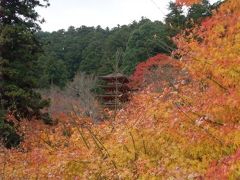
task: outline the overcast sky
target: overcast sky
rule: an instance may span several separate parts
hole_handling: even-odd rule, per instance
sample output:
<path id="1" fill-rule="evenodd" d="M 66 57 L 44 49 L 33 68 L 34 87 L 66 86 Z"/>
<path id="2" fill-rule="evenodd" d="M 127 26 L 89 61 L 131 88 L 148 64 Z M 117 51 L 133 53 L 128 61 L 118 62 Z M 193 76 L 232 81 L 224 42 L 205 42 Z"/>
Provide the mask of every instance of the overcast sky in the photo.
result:
<path id="1" fill-rule="evenodd" d="M 104 28 L 109 26 L 111 28 L 117 26 L 117 24 L 123 25 L 128 24 L 135 20 L 140 20 L 142 16 L 148 18 L 152 20 L 163 20 L 168 11 L 168 5 L 171 0 L 49 0 L 51 5 L 50 7 L 46 8 L 36 9 L 39 13 L 47 22 L 41 25 L 43 31 L 53 31 L 61 29 L 66 29 L 70 26 L 80 27 L 82 25 L 91 26 L 95 26 L 100 25 Z"/>

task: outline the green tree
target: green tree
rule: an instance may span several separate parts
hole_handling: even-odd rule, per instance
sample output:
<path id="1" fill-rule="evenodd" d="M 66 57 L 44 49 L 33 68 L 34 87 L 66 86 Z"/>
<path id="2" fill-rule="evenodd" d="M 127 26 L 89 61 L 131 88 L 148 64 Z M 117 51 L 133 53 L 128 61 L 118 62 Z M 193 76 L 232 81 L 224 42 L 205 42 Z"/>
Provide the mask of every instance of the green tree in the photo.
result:
<path id="1" fill-rule="evenodd" d="M 212 15 L 212 10 L 217 9 L 222 2 L 221 1 L 221 0 L 213 4 L 210 3 L 209 0 L 202 0 L 202 2 L 197 4 L 194 4 L 187 9 L 187 13 L 184 16 L 183 7 L 173 2 L 170 2 L 169 7 L 169 11 L 170 11 L 167 15 L 165 19 L 166 24 L 168 28 L 168 31 L 171 32 L 171 36 L 174 36 L 186 28 L 191 28 L 195 25 L 201 23 L 204 18 Z"/>
<path id="2" fill-rule="evenodd" d="M 61 59 L 65 65 L 69 74 L 68 79 L 71 81 L 78 70 L 85 72 L 88 74 L 103 75 L 113 72 L 112 65 L 114 61 L 117 50 L 122 49 L 124 57 L 124 61 L 123 66 L 126 66 L 125 71 L 130 74 L 137 63 L 146 59 L 160 52 L 168 53 L 172 50 L 171 46 L 173 46 L 169 36 L 170 36 L 166 25 L 159 21 L 153 22 L 143 17 L 139 22 L 135 21 L 128 25 L 118 26 L 111 29 L 107 28 L 103 30 L 100 26 L 94 27 L 90 27 L 82 26 L 77 28 L 70 26 L 67 31 L 61 30 L 52 33 L 44 32 L 39 32 L 38 36 L 41 42 L 44 46 L 45 55 L 44 58 L 44 62 L 51 58 L 51 54 L 55 54 L 55 59 Z M 53 62 L 58 63 L 58 60 Z"/>
<path id="3" fill-rule="evenodd" d="M 135 67 L 138 63 L 143 61 L 159 53 L 170 53 L 172 49 L 173 50 L 169 32 L 167 31 L 166 27 L 163 23 L 159 21 L 151 22 L 151 21 L 147 19 L 143 19 L 144 23 L 138 28 L 136 29 L 131 33 L 127 43 L 127 47 L 124 55 L 124 59 L 125 73 L 130 74 L 134 71 Z"/>
<path id="4" fill-rule="evenodd" d="M 180 6 L 173 2 L 170 2 L 169 7 L 170 8 L 168 8 L 170 12 L 167 15 L 165 19 L 165 22 L 167 26 L 168 30 L 171 34 L 171 36 L 175 36 L 177 34 L 183 29 L 186 27 L 186 20 L 187 20 L 183 12 L 182 6 Z"/>
<path id="5" fill-rule="evenodd" d="M 199 23 L 197 24 L 201 23 L 202 19 L 204 19 L 204 18 L 212 15 L 212 6 L 209 2 L 208 0 L 203 0 L 201 3 L 197 4 L 193 4 L 189 9 L 187 15 L 187 21 L 188 27 L 191 27 L 195 25 L 193 24 Z"/>
<path id="6" fill-rule="evenodd" d="M 48 88 L 52 85 L 55 85 L 61 88 L 64 88 L 68 81 L 69 73 L 68 73 L 66 65 L 62 59 L 58 59 L 55 54 L 47 54 L 49 55 L 44 55 L 40 57 L 38 61 L 39 63 L 38 68 L 39 66 L 39 74 L 41 74 L 41 76 L 39 79 L 39 83 L 41 86 L 41 88 Z"/>
<path id="7" fill-rule="evenodd" d="M 14 115 L 17 120 L 24 118 L 30 119 L 34 117 L 37 118 L 49 117 L 44 114 L 42 114 L 40 110 L 49 104 L 49 102 L 41 99 L 41 95 L 33 90 L 38 87 L 37 61 L 39 53 L 41 53 L 41 47 L 36 38 L 35 33 L 40 29 L 38 23 L 40 22 L 38 13 L 35 10 L 36 7 L 48 6 L 48 0 L 43 0 L 42 3 L 38 0 L 29 0 L 25 1 L 19 0 L 0 0 L 0 45 L 1 83 L 0 92 L 2 117 L 0 120 L 0 139 L 9 147 L 12 145 L 17 145 L 20 140 L 20 136 L 17 135 L 13 124 L 9 122 L 6 116 L 7 112 Z"/>

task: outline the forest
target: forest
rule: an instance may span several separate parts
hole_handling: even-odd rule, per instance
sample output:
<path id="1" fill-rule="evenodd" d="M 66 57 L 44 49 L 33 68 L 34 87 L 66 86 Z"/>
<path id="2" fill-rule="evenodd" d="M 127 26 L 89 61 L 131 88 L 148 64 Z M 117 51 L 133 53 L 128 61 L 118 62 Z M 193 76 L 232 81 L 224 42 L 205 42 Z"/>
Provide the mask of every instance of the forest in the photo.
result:
<path id="1" fill-rule="evenodd" d="M 236 180 L 240 178 L 240 36 L 240 0 L 220 0 L 212 4 L 207 0 L 177 0 L 169 2 L 168 13 L 163 21 L 153 21 L 143 16 L 140 21 L 135 21 L 112 28 L 99 26 L 93 27 L 83 25 L 79 27 L 70 26 L 67 30 L 61 29 L 52 32 L 42 31 L 40 26 L 44 21 L 35 8 L 48 8 L 52 2 L 47 0 L 0 0 L 0 180 L 11 179 L 197 179 L 227 179 Z M 111 107 L 105 106 L 105 101 L 110 99 Z"/>

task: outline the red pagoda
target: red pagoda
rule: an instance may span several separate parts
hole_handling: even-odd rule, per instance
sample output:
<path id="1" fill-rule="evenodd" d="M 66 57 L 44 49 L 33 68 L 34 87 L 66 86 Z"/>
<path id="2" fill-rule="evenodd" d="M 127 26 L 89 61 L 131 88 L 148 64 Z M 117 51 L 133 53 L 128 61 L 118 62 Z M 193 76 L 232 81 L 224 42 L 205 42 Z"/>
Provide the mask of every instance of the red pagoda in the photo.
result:
<path id="1" fill-rule="evenodd" d="M 104 107 L 112 109 L 114 108 L 117 109 L 121 108 L 123 103 L 129 100 L 128 95 L 130 90 L 128 86 L 129 80 L 126 76 L 120 73 L 114 73 L 104 76 L 100 76 L 99 79 L 103 82 L 99 87 L 103 89 L 104 93 L 104 94 L 98 96 L 102 102 L 104 106 Z"/>

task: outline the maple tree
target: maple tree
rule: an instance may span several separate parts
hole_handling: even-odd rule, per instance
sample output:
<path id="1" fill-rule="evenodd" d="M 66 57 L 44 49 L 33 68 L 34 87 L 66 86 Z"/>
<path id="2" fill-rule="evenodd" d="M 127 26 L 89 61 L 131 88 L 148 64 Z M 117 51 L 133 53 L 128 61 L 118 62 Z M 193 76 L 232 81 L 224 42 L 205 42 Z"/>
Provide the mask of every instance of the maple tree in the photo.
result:
<path id="1" fill-rule="evenodd" d="M 164 54 L 159 54 L 155 56 L 150 58 L 144 62 L 140 63 L 136 66 L 135 71 L 131 77 L 130 76 L 131 82 L 129 85 L 134 88 L 140 87 L 142 86 L 143 87 L 149 84 L 149 78 L 153 80 L 155 78 L 150 75 L 158 75 L 157 79 L 161 78 L 163 80 L 161 81 L 166 81 L 170 80 L 170 78 L 167 73 L 168 69 L 170 71 L 172 78 L 178 78 L 176 77 L 175 77 L 177 72 L 180 67 L 179 62 Z"/>
<path id="2" fill-rule="evenodd" d="M 197 4 L 203 1 L 201 0 L 176 0 L 176 3 L 180 5 L 185 5 L 189 6 L 193 4 Z"/>
<path id="3" fill-rule="evenodd" d="M 182 54 L 184 63 L 195 80 L 201 82 L 201 86 L 205 86 L 202 98 L 197 97 L 193 98 L 196 105 L 201 104 L 203 105 L 198 106 L 199 110 L 203 111 L 207 114 L 211 114 L 215 118 L 229 123 L 231 122 L 239 122 L 239 105 L 239 51 L 238 53 L 239 45 L 239 18 L 240 12 L 236 10 L 240 7 L 240 2 L 232 0 L 230 1 L 226 1 L 215 13 L 213 17 L 205 19 L 202 23 L 202 25 L 186 32 L 186 35 L 176 37 L 176 42 L 179 48 L 176 52 Z"/>
<path id="4" fill-rule="evenodd" d="M 224 2 L 217 10 L 213 12 L 213 16 L 205 19 L 200 25 L 186 31 L 182 34 L 177 36 L 175 39 L 179 49 L 174 53 L 182 55 L 182 60 L 193 78 L 195 82 L 192 88 L 186 88 L 182 89 L 182 97 L 186 97 L 182 101 L 185 105 L 178 107 L 181 112 L 179 115 L 185 116 L 185 119 L 196 120 L 197 124 L 206 128 L 214 127 L 215 130 L 212 129 L 210 135 L 222 144 L 228 143 L 232 143 L 230 139 L 224 138 L 215 134 L 215 136 L 211 133 L 223 133 L 226 135 L 238 130 L 239 126 L 240 109 L 239 108 L 240 99 L 239 94 L 239 44 L 239 14 L 240 1 L 230 0 Z M 235 170 L 237 173 L 237 166 L 239 169 L 239 158 L 238 155 L 232 157 L 228 167 L 235 166 Z M 211 176 L 228 177 L 230 170 L 223 166 L 221 169 L 225 168 L 224 174 L 220 174 L 216 171 L 212 171 Z M 239 142 L 235 149 L 239 148 Z"/>

